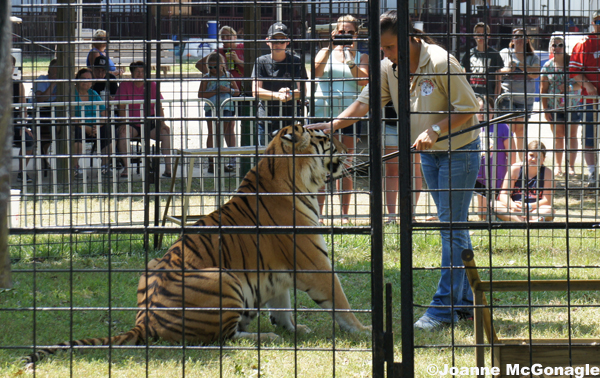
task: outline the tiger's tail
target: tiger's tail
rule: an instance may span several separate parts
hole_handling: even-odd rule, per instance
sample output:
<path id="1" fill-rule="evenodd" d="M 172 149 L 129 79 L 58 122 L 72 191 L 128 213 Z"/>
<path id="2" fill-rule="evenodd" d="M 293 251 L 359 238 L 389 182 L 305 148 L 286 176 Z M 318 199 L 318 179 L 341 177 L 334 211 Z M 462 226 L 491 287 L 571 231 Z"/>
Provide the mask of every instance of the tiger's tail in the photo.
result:
<path id="1" fill-rule="evenodd" d="M 146 324 L 138 324 L 129 331 L 113 337 L 93 338 L 76 340 L 69 342 L 64 342 L 50 348 L 40 349 L 29 355 L 23 358 L 23 361 L 28 367 L 35 363 L 40 361 L 49 355 L 55 354 L 58 350 L 67 348 L 73 346 L 92 346 L 115 345 L 139 345 L 144 343 L 146 339 Z"/>

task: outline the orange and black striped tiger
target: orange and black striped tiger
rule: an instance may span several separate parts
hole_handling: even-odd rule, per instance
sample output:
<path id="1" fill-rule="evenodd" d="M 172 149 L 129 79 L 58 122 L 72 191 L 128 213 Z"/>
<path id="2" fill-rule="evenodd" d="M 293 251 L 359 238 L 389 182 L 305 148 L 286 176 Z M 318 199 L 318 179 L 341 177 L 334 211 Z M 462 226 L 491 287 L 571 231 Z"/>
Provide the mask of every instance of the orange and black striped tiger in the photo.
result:
<path id="1" fill-rule="evenodd" d="M 349 310 L 350 306 L 338 279 L 332 270 L 324 238 L 319 234 L 259 234 L 253 233 L 222 233 L 184 234 L 162 258 L 152 260 L 148 265 L 148 273 L 141 276 L 137 294 L 139 310 L 136 319 L 136 325 L 129 331 L 113 337 L 87 339 L 63 343 L 58 346 L 81 345 L 139 345 L 158 338 L 173 342 L 210 343 L 227 339 L 246 338 L 263 341 L 277 338 L 274 333 L 248 333 L 245 328 L 255 316 L 257 308 L 279 309 L 269 313 L 272 323 L 285 329 L 311 332 L 308 328 L 294 323 L 289 290 L 294 287 L 305 292 L 323 309 Z M 318 130 L 306 130 L 300 124 L 280 130 L 269 145 L 258 165 L 247 173 L 235 196 L 219 209 L 199 220 L 197 226 L 318 226 L 319 208 L 315 194 L 323 187 L 327 177 L 340 178 L 344 167 L 346 148 L 336 138 L 332 138 Z M 363 326 L 351 311 L 335 312 L 335 319 L 343 329 L 352 332 L 370 331 L 371 327 Z M 24 359 L 29 363 L 37 362 L 46 355 L 54 353 L 58 348 L 38 350 Z"/>

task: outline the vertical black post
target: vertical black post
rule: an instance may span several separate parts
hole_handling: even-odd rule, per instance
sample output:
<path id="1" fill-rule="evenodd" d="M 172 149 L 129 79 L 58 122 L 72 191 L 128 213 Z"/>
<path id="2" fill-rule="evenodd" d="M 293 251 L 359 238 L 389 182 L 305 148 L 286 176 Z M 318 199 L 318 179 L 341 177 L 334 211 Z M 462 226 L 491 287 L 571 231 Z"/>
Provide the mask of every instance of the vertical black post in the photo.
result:
<path id="1" fill-rule="evenodd" d="M 147 1 L 146 8 L 146 31 L 144 39 L 145 73 L 144 78 L 144 108 L 143 117 L 144 139 L 143 143 L 145 148 L 143 152 L 144 170 L 143 188 L 144 214 L 144 226 L 146 230 L 149 225 L 149 199 L 147 194 L 149 193 L 149 167 L 148 148 L 150 144 L 150 127 L 148 117 L 150 116 L 151 96 L 151 87 L 150 89 L 152 75 L 151 74 L 152 64 L 151 45 L 148 41 L 152 39 L 152 5 Z M 147 230 L 144 233 L 144 248 L 147 252 L 149 248 L 149 236 Z"/>
<path id="2" fill-rule="evenodd" d="M 398 135 L 399 157 L 399 180 L 406 185 L 400 185 L 399 189 L 400 229 L 401 293 L 402 364 L 402 377 L 412 377 L 414 373 L 414 339 L 413 318 L 412 235 L 412 174 L 410 146 L 412 142 L 410 138 L 410 97 L 409 93 L 410 83 L 409 19 L 409 7 L 408 2 L 400 2 L 398 8 L 398 63 L 399 97 L 398 116 L 400 128 Z"/>
<path id="3" fill-rule="evenodd" d="M 371 253 L 372 275 L 372 300 L 373 348 L 373 377 L 384 377 L 385 352 L 384 335 L 384 316 L 383 236 L 382 165 L 382 138 L 381 125 L 382 121 L 381 106 L 381 66 L 379 62 L 380 40 L 380 28 L 379 24 L 380 6 L 380 0 L 370 1 L 369 12 L 369 51 L 373 62 L 370 66 L 369 94 L 370 98 L 370 116 L 369 129 L 371 176 L 370 189 L 372 194 L 370 207 L 371 219 Z"/>
<path id="4" fill-rule="evenodd" d="M 319 42 L 313 42 L 318 36 L 316 29 L 317 24 L 316 17 L 316 6 L 315 2 L 312 2 L 310 15 L 311 19 L 311 33 L 309 37 L 311 40 L 308 45 L 309 45 L 309 50 L 312 58 L 310 63 L 311 67 L 310 96 L 311 100 L 309 103 L 309 111 L 311 115 L 315 115 L 315 104 L 314 95 L 316 90 L 315 75 L 314 77 L 315 69 L 315 58 L 319 49 L 317 49 L 317 46 L 321 46 Z M 309 123 L 313 123 L 312 119 Z"/>
<path id="5" fill-rule="evenodd" d="M 154 226 L 158 226 L 160 221 L 160 195 L 158 194 L 160 191 L 160 155 L 162 155 L 162 147 L 160 142 L 162 129 L 159 125 L 162 124 L 162 120 L 156 120 L 156 145 L 157 147 L 156 156 L 153 160 L 153 165 L 154 169 L 153 174 L 154 189 L 156 194 L 154 201 Z M 156 78 L 161 79 L 161 57 L 162 53 L 161 48 L 161 43 L 157 41 L 156 46 Z M 162 37 L 161 30 L 161 5 L 157 5 L 156 14 L 156 39 L 160 41 Z M 155 117 L 161 116 L 159 110 L 162 106 L 160 98 L 161 88 L 161 84 L 160 80 L 157 80 L 157 87 L 156 91 L 157 95 L 155 106 Z M 155 233 L 153 238 L 154 248 L 158 248 L 158 234 Z"/>
<path id="6" fill-rule="evenodd" d="M 467 0 L 466 5 L 466 20 L 465 24 L 467 36 L 466 39 L 465 53 L 468 54 L 470 53 L 470 49 L 472 45 L 473 36 L 472 35 L 472 28 L 471 24 L 472 12 L 472 7 L 471 0 Z M 470 59 L 467 59 L 465 68 L 466 72 L 471 72 Z M 456 57 L 460 60 L 460 54 Z M 483 31 L 487 36 L 487 32 Z M 486 47 L 487 45 L 487 39 L 486 40 Z"/>
<path id="7" fill-rule="evenodd" d="M 10 264 L 8 244 L 8 207 L 10 203 L 10 169 L 12 153 L 12 96 L 0 96 L 0 112 L 3 116 L 0 119 L 0 168 L 0 212 L 0 288 L 11 288 L 11 283 Z M 5 94 L 12 93 L 11 87 L 12 83 L 11 76 L 12 76 L 10 55 L 11 53 L 11 37 L 12 25 L 10 19 L 10 2 L 0 2 L 0 53 L 3 58 L 0 62 L 0 92 Z"/>

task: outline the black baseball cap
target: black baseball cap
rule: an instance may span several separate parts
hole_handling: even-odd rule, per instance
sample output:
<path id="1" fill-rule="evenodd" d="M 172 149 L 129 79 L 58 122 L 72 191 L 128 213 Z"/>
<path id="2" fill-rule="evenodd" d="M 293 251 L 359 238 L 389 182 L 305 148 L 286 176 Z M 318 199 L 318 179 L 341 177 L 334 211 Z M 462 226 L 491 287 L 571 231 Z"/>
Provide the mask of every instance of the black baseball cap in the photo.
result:
<path id="1" fill-rule="evenodd" d="M 96 57 L 93 63 L 93 67 L 108 69 L 108 59 L 104 56 L 99 56 L 97 57 Z"/>
<path id="2" fill-rule="evenodd" d="M 281 35 L 287 38 L 289 38 L 287 26 L 284 24 L 279 22 L 270 26 L 268 30 L 268 38 L 271 38 L 276 35 Z"/>

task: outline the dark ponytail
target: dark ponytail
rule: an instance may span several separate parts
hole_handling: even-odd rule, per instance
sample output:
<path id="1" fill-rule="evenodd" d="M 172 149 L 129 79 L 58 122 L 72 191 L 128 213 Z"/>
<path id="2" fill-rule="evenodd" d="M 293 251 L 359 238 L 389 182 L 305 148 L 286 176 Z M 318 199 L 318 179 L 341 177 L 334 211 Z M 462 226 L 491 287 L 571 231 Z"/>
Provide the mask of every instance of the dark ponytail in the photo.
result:
<path id="1" fill-rule="evenodd" d="M 380 15 L 380 30 L 381 34 L 389 32 L 396 37 L 398 34 L 398 18 L 396 10 L 390 10 Z M 416 29 L 411 22 L 409 31 L 411 38 L 420 40 L 425 42 L 431 44 L 437 45 L 437 42 L 423 32 L 422 30 Z"/>

